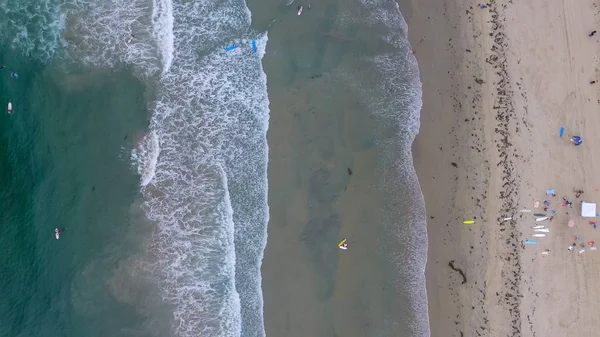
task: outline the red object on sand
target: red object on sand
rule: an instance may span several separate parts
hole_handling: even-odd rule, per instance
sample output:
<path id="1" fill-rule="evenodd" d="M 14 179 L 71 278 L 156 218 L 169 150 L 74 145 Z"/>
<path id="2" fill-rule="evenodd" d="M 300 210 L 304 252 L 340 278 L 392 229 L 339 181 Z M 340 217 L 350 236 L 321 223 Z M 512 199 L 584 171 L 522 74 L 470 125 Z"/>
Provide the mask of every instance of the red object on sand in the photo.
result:
<path id="1" fill-rule="evenodd" d="M 592 225 L 597 224 L 593 221 L 590 221 L 589 224 Z"/>
<path id="2" fill-rule="evenodd" d="M 596 243 L 593 241 L 589 241 L 588 244 L 590 246 L 592 246 Z"/>

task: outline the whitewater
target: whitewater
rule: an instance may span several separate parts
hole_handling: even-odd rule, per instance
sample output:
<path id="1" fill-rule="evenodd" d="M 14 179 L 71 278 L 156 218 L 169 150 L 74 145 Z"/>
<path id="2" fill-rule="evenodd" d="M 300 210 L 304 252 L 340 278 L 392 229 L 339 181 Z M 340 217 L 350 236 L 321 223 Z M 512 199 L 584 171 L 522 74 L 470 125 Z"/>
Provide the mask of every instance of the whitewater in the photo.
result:
<path id="1" fill-rule="evenodd" d="M 100 67 L 129 66 L 153 91 L 153 100 L 147 103 L 150 114 L 149 130 L 132 152 L 132 158 L 137 167 L 143 197 L 142 208 L 155 227 L 148 245 L 148 256 L 140 261 L 154 276 L 162 299 L 172 310 L 172 329 L 175 336 L 264 336 L 260 267 L 266 242 L 268 216 L 267 193 L 267 171 L 268 149 L 266 139 L 269 115 L 266 79 L 261 63 L 268 36 L 250 31 L 250 12 L 243 1 L 207 1 L 192 3 L 183 0 L 125 1 L 113 0 L 99 3 L 77 1 L 64 6 L 70 14 L 65 32 L 70 56 L 87 66 Z M 230 52 L 223 48 L 236 44 L 240 47 Z M 257 51 L 252 50 L 252 41 L 256 41 Z"/>

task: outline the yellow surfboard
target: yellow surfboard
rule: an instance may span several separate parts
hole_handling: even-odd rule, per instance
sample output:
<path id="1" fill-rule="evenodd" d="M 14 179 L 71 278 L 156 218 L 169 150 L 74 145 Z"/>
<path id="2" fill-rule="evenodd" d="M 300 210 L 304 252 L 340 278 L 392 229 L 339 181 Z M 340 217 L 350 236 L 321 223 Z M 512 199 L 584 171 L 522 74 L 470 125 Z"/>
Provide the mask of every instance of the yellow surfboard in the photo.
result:
<path id="1" fill-rule="evenodd" d="M 473 220 L 467 220 L 463 221 L 463 224 L 475 224 L 475 221 Z"/>

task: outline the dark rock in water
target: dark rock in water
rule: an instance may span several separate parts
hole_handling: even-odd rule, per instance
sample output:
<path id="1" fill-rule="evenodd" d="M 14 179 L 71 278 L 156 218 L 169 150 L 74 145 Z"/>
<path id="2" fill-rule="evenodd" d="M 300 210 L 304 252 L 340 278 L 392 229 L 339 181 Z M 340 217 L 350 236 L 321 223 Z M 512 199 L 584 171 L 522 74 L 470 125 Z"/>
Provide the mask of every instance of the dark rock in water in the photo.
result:
<path id="1" fill-rule="evenodd" d="M 353 173 L 351 169 L 349 167 L 348 169 L 348 175 L 352 175 Z"/>
<path id="2" fill-rule="evenodd" d="M 452 162 L 451 165 L 457 168 L 458 167 L 456 163 L 454 162 Z"/>

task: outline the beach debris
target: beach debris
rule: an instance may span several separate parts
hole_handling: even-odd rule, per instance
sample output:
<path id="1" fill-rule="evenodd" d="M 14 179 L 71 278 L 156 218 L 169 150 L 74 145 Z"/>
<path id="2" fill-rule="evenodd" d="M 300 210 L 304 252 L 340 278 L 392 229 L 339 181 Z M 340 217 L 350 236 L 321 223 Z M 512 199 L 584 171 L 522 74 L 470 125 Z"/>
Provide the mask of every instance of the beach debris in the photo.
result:
<path id="1" fill-rule="evenodd" d="M 347 248 L 347 239 L 343 239 L 339 244 L 338 242 L 338 247 L 341 249 L 346 250 Z"/>
<path id="2" fill-rule="evenodd" d="M 537 241 L 531 241 L 527 240 L 529 241 L 525 241 L 525 244 L 532 245 L 534 245 L 538 243 Z"/>
<path id="3" fill-rule="evenodd" d="M 562 138 L 564 134 L 565 129 L 563 128 L 565 127 L 561 127 L 559 134 L 560 138 Z"/>
<path id="4" fill-rule="evenodd" d="M 462 276 L 463 280 L 461 284 L 465 284 L 467 282 L 467 278 L 465 274 L 462 269 L 455 267 L 454 263 L 456 262 L 453 260 L 452 259 L 449 263 L 449 267 L 453 270 L 457 272 Z"/>
<path id="5" fill-rule="evenodd" d="M 539 222 L 544 221 L 549 219 L 550 218 L 546 216 L 544 217 L 536 218 L 536 222 Z"/>
<path id="6" fill-rule="evenodd" d="M 234 45 L 226 47 L 223 49 L 226 51 L 230 51 L 238 48 L 238 46 L 237 45 Z"/>
<path id="7" fill-rule="evenodd" d="M 256 42 L 255 40 L 251 40 L 253 41 L 251 42 L 253 51 L 255 54 L 257 51 L 257 47 Z"/>
<path id="8" fill-rule="evenodd" d="M 464 219 L 463 224 L 475 224 L 475 220 L 465 220 Z"/>
<path id="9" fill-rule="evenodd" d="M 303 5 L 299 5 L 297 8 L 298 12 L 297 10 L 297 15 L 300 16 L 302 14 L 304 6 L 303 8 Z"/>

